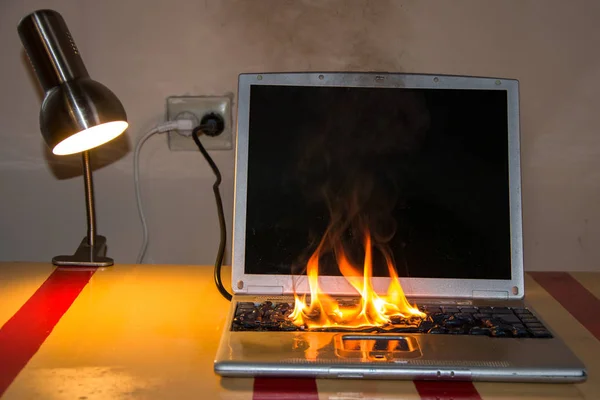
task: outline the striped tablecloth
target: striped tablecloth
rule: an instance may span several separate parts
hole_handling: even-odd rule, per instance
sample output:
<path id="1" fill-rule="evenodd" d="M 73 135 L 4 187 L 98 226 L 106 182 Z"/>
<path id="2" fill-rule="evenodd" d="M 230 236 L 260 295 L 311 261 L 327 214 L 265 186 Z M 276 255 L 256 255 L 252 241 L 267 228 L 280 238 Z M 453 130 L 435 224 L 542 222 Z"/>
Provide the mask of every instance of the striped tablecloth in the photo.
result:
<path id="1" fill-rule="evenodd" d="M 435 399 L 600 399 L 600 273 L 531 272 L 526 275 L 526 296 L 529 303 L 587 366 L 589 377 L 587 382 L 579 384 L 524 384 L 452 382 L 298 379 L 245 379 L 219 378 L 212 370 L 213 361 L 228 305 L 213 287 L 211 267 L 161 265 L 155 266 L 121 265 L 95 272 L 54 270 L 48 263 L 0 263 L 0 396 L 4 399 L 197 399 Z"/>

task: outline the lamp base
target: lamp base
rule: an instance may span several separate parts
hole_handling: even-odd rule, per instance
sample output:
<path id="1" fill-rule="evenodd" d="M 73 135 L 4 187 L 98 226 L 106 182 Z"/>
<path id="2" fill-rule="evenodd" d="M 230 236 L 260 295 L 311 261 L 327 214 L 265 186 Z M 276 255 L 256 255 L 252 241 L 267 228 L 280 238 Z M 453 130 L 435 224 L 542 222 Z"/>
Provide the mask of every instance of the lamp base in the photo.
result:
<path id="1" fill-rule="evenodd" d="M 114 263 L 113 259 L 106 257 L 106 237 L 98 235 L 95 238 L 95 242 L 94 246 L 89 246 L 87 237 L 84 238 L 76 251 L 73 255 L 62 255 L 53 257 L 52 262 L 55 266 L 70 267 L 103 267 L 112 266 Z"/>

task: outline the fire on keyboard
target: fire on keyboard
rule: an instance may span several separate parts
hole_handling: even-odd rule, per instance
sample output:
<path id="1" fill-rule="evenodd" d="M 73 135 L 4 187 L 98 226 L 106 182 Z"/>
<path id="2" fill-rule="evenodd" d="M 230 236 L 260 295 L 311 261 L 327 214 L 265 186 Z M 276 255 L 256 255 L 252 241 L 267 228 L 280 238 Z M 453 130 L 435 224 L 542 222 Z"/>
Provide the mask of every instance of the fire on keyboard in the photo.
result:
<path id="1" fill-rule="evenodd" d="M 552 338 L 551 334 L 528 308 L 458 306 L 422 305 L 418 307 L 427 314 L 426 318 L 414 317 L 410 318 L 392 317 L 390 323 L 383 326 L 368 326 L 361 328 L 330 327 L 309 330 L 320 332 L 354 332 L 377 333 L 409 333 L 432 334 L 465 335 L 481 335 L 496 338 Z M 261 303 L 245 302 L 238 302 L 231 329 L 233 331 L 308 331 L 308 327 L 295 325 L 287 318 L 293 309 L 293 304 L 285 302 L 276 302 L 266 301 Z"/>

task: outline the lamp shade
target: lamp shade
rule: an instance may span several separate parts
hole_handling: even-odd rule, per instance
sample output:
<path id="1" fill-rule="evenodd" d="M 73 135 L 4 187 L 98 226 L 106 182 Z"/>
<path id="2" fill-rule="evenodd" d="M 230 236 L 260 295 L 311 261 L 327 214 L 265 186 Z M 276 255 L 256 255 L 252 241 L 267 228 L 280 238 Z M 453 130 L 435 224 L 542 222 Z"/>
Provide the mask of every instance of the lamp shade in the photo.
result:
<path id="1" fill-rule="evenodd" d="M 62 155 L 82 152 L 106 143 L 123 133 L 128 126 L 126 112 L 116 95 L 103 85 L 91 79 L 63 18 L 58 12 L 51 10 L 38 10 L 24 17 L 19 24 L 18 31 L 22 42 L 44 92 L 44 97 L 40 114 L 40 126 L 43 137 L 54 154 Z"/>

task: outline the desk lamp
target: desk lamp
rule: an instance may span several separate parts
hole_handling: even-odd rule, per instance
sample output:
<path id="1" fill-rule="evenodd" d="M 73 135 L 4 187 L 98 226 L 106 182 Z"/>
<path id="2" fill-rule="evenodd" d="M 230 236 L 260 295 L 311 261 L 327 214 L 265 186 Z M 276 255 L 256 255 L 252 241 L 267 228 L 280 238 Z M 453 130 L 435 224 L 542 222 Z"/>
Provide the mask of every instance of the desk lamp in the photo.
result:
<path id="1" fill-rule="evenodd" d="M 51 10 L 38 10 L 24 17 L 18 25 L 18 32 L 26 52 L 44 93 L 40 116 L 40 130 L 47 144 L 54 154 L 59 155 L 82 153 L 83 173 L 85 188 L 87 223 L 87 235 L 82 241 L 74 255 L 64 255 L 53 257 L 53 265 L 62 266 L 103 267 L 113 265 L 113 259 L 106 257 L 106 238 L 96 234 L 96 228 L 92 174 L 90 166 L 90 149 L 101 145 L 115 138 L 125 131 L 128 125 L 125 111 L 120 101 L 108 88 L 91 79 L 63 18 L 58 12 Z"/>

